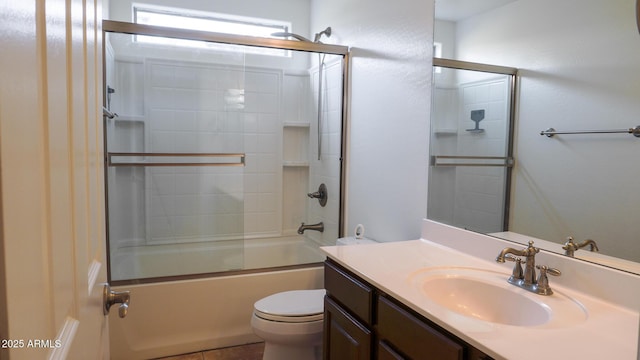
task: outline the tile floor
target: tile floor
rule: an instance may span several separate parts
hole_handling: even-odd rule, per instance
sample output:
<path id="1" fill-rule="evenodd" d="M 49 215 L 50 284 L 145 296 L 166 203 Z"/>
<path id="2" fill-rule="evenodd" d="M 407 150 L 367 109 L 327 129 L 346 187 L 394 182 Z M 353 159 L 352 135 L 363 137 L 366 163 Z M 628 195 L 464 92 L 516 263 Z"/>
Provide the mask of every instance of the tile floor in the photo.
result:
<path id="1" fill-rule="evenodd" d="M 264 342 L 256 343 L 224 348 L 174 356 L 155 359 L 158 360 L 261 360 L 262 358 L 264 347 Z"/>

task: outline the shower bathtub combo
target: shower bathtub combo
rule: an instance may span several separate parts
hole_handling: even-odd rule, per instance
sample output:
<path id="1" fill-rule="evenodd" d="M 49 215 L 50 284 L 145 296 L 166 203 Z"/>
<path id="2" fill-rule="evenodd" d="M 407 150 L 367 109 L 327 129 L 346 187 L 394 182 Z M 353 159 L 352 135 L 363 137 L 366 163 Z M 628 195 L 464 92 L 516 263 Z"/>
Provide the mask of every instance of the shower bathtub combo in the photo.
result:
<path id="1" fill-rule="evenodd" d="M 280 39 L 293 34 L 276 34 L 270 39 L 184 31 L 112 21 L 103 21 L 104 40 L 105 98 L 105 166 L 108 211 L 109 279 L 116 291 L 130 291 L 131 299 L 128 315 L 120 320 L 115 311 L 110 314 L 111 357 L 115 359 L 151 358 L 260 341 L 252 331 L 250 322 L 254 302 L 273 293 L 297 289 L 323 288 L 320 246 L 331 244 L 341 235 L 343 202 L 345 103 L 348 48 L 316 42 Z M 213 44 L 224 43 L 225 48 L 210 46 L 205 50 L 153 45 L 140 41 L 146 36 L 189 39 Z M 266 62 L 252 52 L 256 47 L 283 50 L 284 56 Z M 320 206 L 313 192 L 325 183 L 325 205 Z M 301 227 L 301 223 L 323 223 L 321 227 Z M 316 36 L 330 35 L 330 28 Z"/>

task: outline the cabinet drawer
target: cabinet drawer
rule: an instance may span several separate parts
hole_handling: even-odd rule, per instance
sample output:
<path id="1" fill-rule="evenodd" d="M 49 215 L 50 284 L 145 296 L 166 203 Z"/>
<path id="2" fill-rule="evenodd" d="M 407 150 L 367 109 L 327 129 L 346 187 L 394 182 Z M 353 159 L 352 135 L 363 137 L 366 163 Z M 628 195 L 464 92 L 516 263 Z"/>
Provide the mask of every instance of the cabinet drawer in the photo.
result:
<path id="1" fill-rule="evenodd" d="M 368 284 L 338 265 L 328 259 L 325 263 L 325 271 L 324 275 L 325 287 L 327 294 L 339 303 L 343 307 L 349 310 L 360 321 L 369 326 L 373 323 L 372 319 L 373 315 L 372 307 L 373 303 L 373 289 Z"/>
<path id="2" fill-rule="evenodd" d="M 447 336 L 385 297 L 379 296 L 377 305 L 378 313 L 377 317 L 378 325 L 379 341 L 399 352 L 404 357 L 417 360 L 422 359 L 453 360 L 462 360 L 464 356 L 464 346 L 460 343 Z"/>

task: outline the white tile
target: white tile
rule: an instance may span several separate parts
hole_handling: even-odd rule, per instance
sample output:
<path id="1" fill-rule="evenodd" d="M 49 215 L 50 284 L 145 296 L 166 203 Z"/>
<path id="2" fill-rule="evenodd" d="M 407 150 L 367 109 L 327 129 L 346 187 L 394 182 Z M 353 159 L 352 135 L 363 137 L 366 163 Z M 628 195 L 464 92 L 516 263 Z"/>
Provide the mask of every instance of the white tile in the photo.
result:
<path id="1" fill-rule="evenodd" d="M 164 65 L 152 64 L 150 70 L 151 86 L 158 87 L 173 87 L 174 79 L 174 72 L 176 68 L 174 66 Z"/>
<path id="2" fill-rule="evenodd" d="M 244 137 L 244 151 L 247 153 L 257 153 L 259 148 L 258 143 L 258 135 L 256 134 L 245 134 Z"/>
<path id="3" fill-rule="evenodd" d="M 276 170 L 280 165 L 278 160 L 275 154 L 259 154 L 258 157 L 259 161 L 258 166 L 259 171 L 264 172 L 271 172 Z"/>
<path id="4" fill-rule="evenodd" d="M 175 123 L 174 112 L 173 110 L 151 109 L 150 114 L 148 120 L 153 130 L 165 130 L 169 131 L 175 129 Z"/>
<path id="5" fill-rule="evenodd" d="M 174 73 L 174 80 L 173 87 L 178 88 L 194 89 L 197 88 L 198 79 L 202 73 L 197 68 L 185 66 L 176 66 Z"/>
<path id="6" fill-rule="evenodd" d="M 246 91 L 245 93 L 244 100 L 245 98 L 244 106 L 245 104 L 244 111 L 247 112 L 260 112 L 260 94 L 256 92 L 252 92 Z"/>
<path id="7" fill-rule="evenodd" d="M 196 127 L 197 131 L 214 132 L 220 130 L 220 126 L 219 121 L 220 114 L 215 111 L 198 111 L 196 114 Z"/>
<path id="8" fill-rule="evenodd" d="M 282 133 L 282 125 L 278 118 L 276 114 L 272 114 L 260 113 L 258 116 L 258 120 L 259 132 L 264 133 Z"/>
<path id="9" fill-rule="evenodd" d="M 203 89 L 217 89 L 218 77 L 217 70 L 211 69 L 205 69 L 201 71 L 200 76 L 198 80 L 198 88 Z"/>
<path id="10" fill-rule="evenodd" d="M 186 111 L 177 110 L 175 113 L 175 120 L 176 122 L 175 129 L 181 131 L 196 131 L 197 127 L 196 112 L 194 111 Z"/>
<path id="11" fill-rule="evenodd" d="M 246 193 L 244 199 L 244 206 L 245 212 L 256 212 L 259 207 L 259 201 L 258 194 L 256 193 Z"/>
<path id="12" fill-rule="evenodd" d="M 280 105 L 279 102 L 279 96 L 276 94 L 264 93 L 258 94 L 258 108 L 261 113 L 265 113 L 278 114 Z"/>
<path id="13" fill-rule="evenodd" d="M 259 131 L 258 120 L 258 114 L 256 113 L 245 113 L 244 117 L 244 133 L 256 133 Z"/>
<path id="14" fill-rule="evenodd" d="M 275 211 L 277 208 L 278 202 L 277 198 L 277 194 L 273 193 L 260 193 L 258 196 L 259 207 L 258 210 L 262 212 L 266 212 Z"/>
<path id="15" fill-rule="evenodd" d="M 243 176 L 244 190 L 245 193 L 258 192 L 263 183 L 266 179 L 261 175 L 255 174 L 246 174 Z"/>
<path id="16" fill-rule="evenodd" d="M 149 221 L 150 233 L 151 238 L 155 239 L 158 238 L 166 238 L 173 237 L 174 231 L 170 219 L 163 217 L 159 217 L 155 218 L 151 218 Z"/>
<path id="17" fill-rule="evenodd" d="M 175 109 L 174 93 L 174 89 L 170 88 L 162 88 L 154 87 L 150 89 L 149 97 L 149 108 L 158 109 Z"/>
<path id="18" fill-rule="evenodd" d="M 201 104 L 198 91 L 189 89 L 174 89 L 174 103 L 175 109 L 188 110 L 197 110 L 201 108 L 200 106 Z"/>
<path id="19" fill-rule="evenodd" d="M 279 192 L 277 179 L 275 173 L 269 173 L 265 174 L 259 174 L 259 183 L 258 192 L 272 192 L 276 193 Z"/>
<path id="20" fill-rule="evenodd" d="M 151 147 L 149 150 L 152 152 L 175 152 L 174 136 L 173 132 L 153 131 L 151 138 Z"/>
<path id="21" fill-rule="evenodd" d="M 198 134 L 194 132 L 175 132 L 175 152 L 190 153 L 198 152 Z"/>
<path id="22" fill-rule="evenodd" d="M 222 91 L 218 90 L 210 90 L 199 90 L 196 95 L 198 110 L 219 111 L 224 110 L 224 95 Z"/>
<path id="23" fill-rule="evenodd" d="M 197 215 L 199 206 L 197 204 L 198 197 L 190 195 L 182 195 L 180 196 L 175 196 L 173 200 L 174 202 L 173 211 L 173 215 L 178 216 L 190 216 Z"/>
<path id="24" fill-rule="evenodd" d="M 198 194 L 200 193 L 200 186 L 202 178 L 202 175 L 196 174 L 175 174 L 175 194 L 179 195 Z"/>
<path id="25" fill-rule="evenodd" d="M 258 151 L 263 154 L 274 154 L 278 151 L 280 142 L 280 137 L 274 134 L 258 134 Z"/>
<path id="26" fill-rule="evenodd" d="M 149 177 L 149 185 L 151 188 L 151 194 L 156 195 L 171 195 L 175 194 L 175 175 L 171 174 L 155 174 Z"/>
<path id="27" fill-rule="evenodd" d="M 155 195 L 151 197 L 150 202 L 151 205 L 149 207 L 151 217 L 168 217 L 174 215 L 173 202 L 173 196 L 155 196 Z"/>

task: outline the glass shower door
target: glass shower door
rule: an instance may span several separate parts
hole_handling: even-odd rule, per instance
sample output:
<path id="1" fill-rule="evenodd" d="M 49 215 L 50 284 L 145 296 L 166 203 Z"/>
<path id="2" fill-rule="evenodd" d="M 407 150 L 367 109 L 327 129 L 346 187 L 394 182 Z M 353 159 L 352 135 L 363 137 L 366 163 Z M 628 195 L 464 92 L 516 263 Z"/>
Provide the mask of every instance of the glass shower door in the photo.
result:
<path id="1" fill-rule="evenodd" d="M 245 116 L 245 56 L 242 47 L 229 51 L 233 46 L 227 44 L 225 52 L 190 46 L 149 46 L 136 35 L 108 33 L 105 40 L 107 49 L 105 56 L 107 102 L 105 106 L 109 114 L 105 120 L 110 272 L 112 281 L 155 278 L 243 269 L 244 236 L 245 168 L 244 128 L 248 120 Z"/>
<path id="2" fill-rule="evenodd" d="M 466 63 L 434 58 L 434 64 L 443 66 L 434 67 L 434 81 L 431 120 L 431 160 L 427 217 L 431 219 L 455 226 L 488 233 L 503 231 L 506 227 L 508 216 L 510 173 L 513 162 L 511 155 L 511 141 L 514 101 L 515 69 L 480 64 Z"/>

